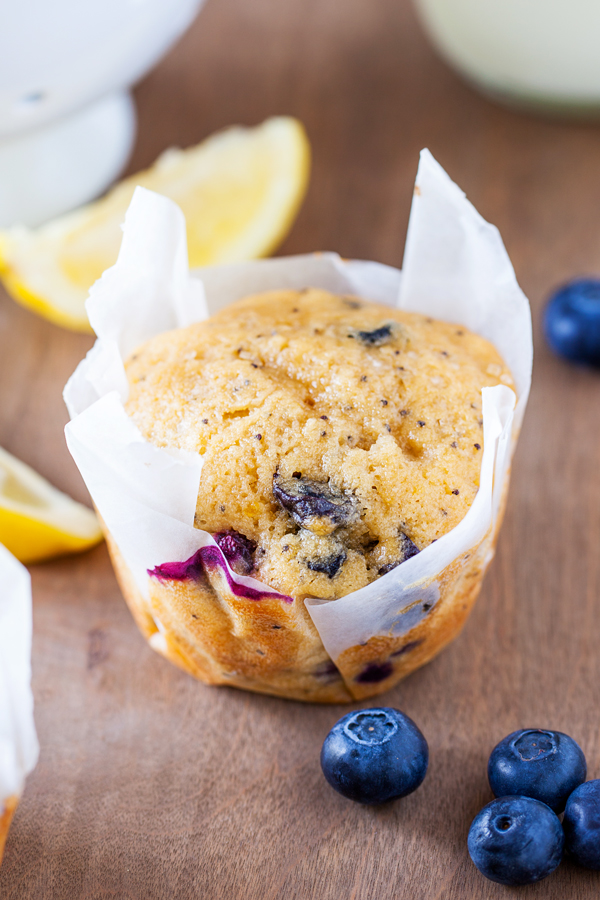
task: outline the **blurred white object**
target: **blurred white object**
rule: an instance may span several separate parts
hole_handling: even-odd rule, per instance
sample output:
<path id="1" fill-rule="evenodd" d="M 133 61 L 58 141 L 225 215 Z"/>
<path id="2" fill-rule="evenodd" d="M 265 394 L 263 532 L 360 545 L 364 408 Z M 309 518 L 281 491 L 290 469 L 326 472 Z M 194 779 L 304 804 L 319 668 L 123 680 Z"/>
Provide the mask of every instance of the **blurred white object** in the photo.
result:
<path id="1" fill-rule="evenodd" d="M 35 225 L 52 218 L 66 210 L 77 207 L 104 190 L 123 167 L 129 155 L 135 133 L 135 109 L 130 93 L 118 91 L 91 103 L 78 112 L 38 129 L 0 141 L 0 228 L 14 223 Z"/>
<path id="2" fill-rule="evenodd" d="M 31 580 L 28 571 L 0 544 L 0 580 L 2 587 L 0 598 L 0 819 L 7 806 L 11 806 L 21 795 L 26 777 L 36 765 L 39 750 L 33 715 L 33 697 L 31 689 L 31 652 L 32 618 Z M 4 836 L 0 821 L 0 860 Z"/>
<path id="3" fill-rule="evenodd" d="M 20 223 L 33 227 L 92 198 L 106 188 L 124 166 L 133 143 L 135 128 L 134 105 L 126 89 L 145 74 L 188 27 L 204 0 L 21 0 L 3 5 L 0 33 L 0 228 Z"/>
<path id="4" fill-rule="evenodd" d="M 600 2 L 596 0 L 415 0 L 425 28 L 440 51 L 460 72 L 486 92 L 513 103 L 561 112 L 586 112 L 600 109 Z"/>

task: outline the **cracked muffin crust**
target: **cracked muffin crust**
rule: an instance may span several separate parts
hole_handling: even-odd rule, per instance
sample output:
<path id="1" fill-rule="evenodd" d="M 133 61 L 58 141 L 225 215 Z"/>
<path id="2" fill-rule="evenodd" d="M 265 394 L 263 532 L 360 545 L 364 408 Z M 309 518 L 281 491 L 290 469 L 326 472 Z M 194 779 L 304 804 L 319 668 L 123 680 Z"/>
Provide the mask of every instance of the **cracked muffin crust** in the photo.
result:
<path id="1" fill-rule="evenodd" d="M 232 569 L 240 575 L 251 575 L 294 601 L 284 614 L 286 631 L 296 631 L 296 649 L 287 660 L 268 646 L 284 637 L 272 631 L 266 646 L 241 648 L 229 658 L 224 648 L 259 619 L 256 600 L 249 609 L 242 629 L 209 572 L 195 578 L 193 591 L 205 591 L 202 616 L 187 623 L 179 638 L 187 646 L 183 656 L 205 655 L 197 675 L 207 680 L 234 683 L 284 695 L 320 699 L 309 686 L 294 694 L 289 677 L 302 656 L 304 676 L 337 679 L 343 693 L 342 679 L 328 658 L 302 602 L 307 596 L 331 600 L 368 585 L 452 529 L 464 516 L 477 492 L 483 446 L 481 388 L 501 383 L 513 387 L 512 376 L 492 344 L 462 327 L 319 289 L 270 291 L 232 304 L 208 320 L 152 338 L 129 358 L 126 367 L 131 392 L 125 408 L 146 439 L 160 447 L 177 447 L 203 455 L 203 467 L 194 525 L 212 534 Z M 191 589 L 182 575 L 167 577 L 164 570 L 151 579 L 153 601 L 177 632 L 182 617 L 190 619 L 193 602 L 173 599 Z M 219 626 L 220 639 L 207 638 L 205 624 L 218 609 L 225 618 Z M 278 657 L 277 671 L 266 675 L 270 655 Z M 412 651 L 409 640 L 401 661 L 403 670 Z M 185 610 L 174 616 L 173 606 L 182 604 Z"/>

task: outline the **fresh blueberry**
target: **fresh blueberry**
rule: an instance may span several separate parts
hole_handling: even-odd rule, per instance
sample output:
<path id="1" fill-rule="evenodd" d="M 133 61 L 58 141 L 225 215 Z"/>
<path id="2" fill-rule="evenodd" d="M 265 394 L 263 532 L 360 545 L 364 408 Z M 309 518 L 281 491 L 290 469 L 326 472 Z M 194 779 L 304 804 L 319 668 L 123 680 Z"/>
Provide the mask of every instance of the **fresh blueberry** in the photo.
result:
<path id="1" fill-rule="evenodd" d="M 428 764 L 428 745 L 422 733 L 411 719 L 398 710 L 391 708 L 373 708 L 353 712 L 340 719 L 325 738 L 321 753 L 321 766 L 326 779 L 333 788 L 351 800 L 367 804 L 377 804 L 402 797 L 414 791 L 424 779 Z"/>
<path id="2" fill-rule="evenodd" d="M 546 804 L 557 813 L 562 811 L 571 792 L 585 780 L 587 771 L 585 756 L 577 743 L 565 733 L 547 730 L 527 729 L 511 733 L 494 748 L 488 761 L 488 777 L 491 789 L 496 797 L 518 794 L 536 799 Z"/>
<path id="3" fill-rule="evenodd" d="M 544 330 L 548 344 L 554 352 L 572 361 L 600 367 L 600 280 L 592 279 L 580 279 L 571 282 L 560 289 L 549 300 L 544 313 Z"/>
<path id="4" fill-rule="evenodd" d="M 485 877 L 493 881 L 510 886 L 534 883 L 550 875 L 560 863 L 564 847 L 564 835 L 560 821 L 557 816 L 547 805 L 531 798 L 519 796 L 507 796 L 495 800 L 485 806 L 472 821 L 468 837 L 468 850 L 474 864 Z"/>
<path id="5" fill-rule="evenodd" d="M 566 847 L 572 859 L 580 865 L 591 869 L 600 870 L 600 780 L 592 780 L 577 787 L 567 801 L 563 823 L 566 840 Z"/>

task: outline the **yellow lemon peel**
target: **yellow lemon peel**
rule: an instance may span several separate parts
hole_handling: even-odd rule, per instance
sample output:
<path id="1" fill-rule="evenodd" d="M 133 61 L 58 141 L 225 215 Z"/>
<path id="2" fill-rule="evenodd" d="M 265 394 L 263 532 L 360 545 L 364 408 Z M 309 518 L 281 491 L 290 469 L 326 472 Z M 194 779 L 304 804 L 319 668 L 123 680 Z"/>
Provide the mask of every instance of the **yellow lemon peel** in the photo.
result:
<path id="1" fill-rule="evenodd" d="M 91 332 L 84 305 L 90 286 L 116 261 L 121 241 L 121 224 L 137 184 L 172 198 L 182 209 L 186 218 L 190 267 L 237 262 L 268 255 L 284 239 L 295 218 L 306 191 L 310 167 L 310 147 L 302 124 L 291 117 L 275 117 L 254 128 L 234 127 L 218 133 L 192 148 L 168 150 L 148 169 L 121 181 L 103 198 L 34 230 L 16 227 L 0 233 L 0 275 L 8 292 L 19 302 L 57 324 L 78 331 Z"/>
<path id="2" fill-rule="evenodd" d="M 86 550 L 101 541 L 103 536 L 95 513 L 58 490 L 31 468 L 0 447 L 0 542 L 22 563 L 33 563 L 57 556 Z"/>

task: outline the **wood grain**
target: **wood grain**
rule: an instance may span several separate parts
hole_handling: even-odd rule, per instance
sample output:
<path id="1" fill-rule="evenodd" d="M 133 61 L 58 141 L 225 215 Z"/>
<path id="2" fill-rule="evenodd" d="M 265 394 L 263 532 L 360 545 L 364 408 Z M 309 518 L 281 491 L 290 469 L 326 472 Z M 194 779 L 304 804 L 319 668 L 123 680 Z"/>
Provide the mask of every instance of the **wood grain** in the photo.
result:
<path id="1" fill-rule="evenodd" d="M 198 684 L 154 655 L 140 637 L 122 601 L 103 546 L 85 555 L 34 568 L 34 689 L 42 753 L 16 814 L 0 874 L 2 899 L 253 900 L 354 900 L 502 898 L 513 892 L 483 880 L 467 858 L 466 837 L 471 817 L 491 798 L 485 775 L 488 751 L 503 735 L 519 727 L 542 725 L 571 733 L 586 750 L 590 777 L 600 777 L 600 374 L 568 367 L 550 356 L 540 337 L 540 310 L 550 287 L 572 275 L 600 271 L 600 127 L 547 122 L 498 108 L 471 91 L 433 55 L 406 0 L 252 0 L 210 0 L 187 36 L 136 90 L 140 136 L 128 171 L 134 172 L 171 144 L 189 145 L 230 122 L 256 123 L 274 113 L 292 113 L 305 121 L 314 149 L 313 178 L 306 203 L 282 253 L 334 248 L 345 255 L 400 265 L 418 150 L 427 145 L 487 218 L 499 226 L 534 311 L 536 348 L 534 382 L 498 552 L 466 631 L 446 652 L 382 699 L 410 713 L 426 734 L 432 751 L 429 775 L 417 794 L 380 809 L 361 808 L 336 795 L 324 783 L 318 764 L 321 741 L 343 709 L 314 707 Z M 87 495 L 63 442 L 62 385 L 91 342 L 37 318 L 0 296 L 0 442 L 78 499 Z M 521 891 L 523 898 L 597 898 L 600 876 L 565 863 L 547 882 Z"/>

